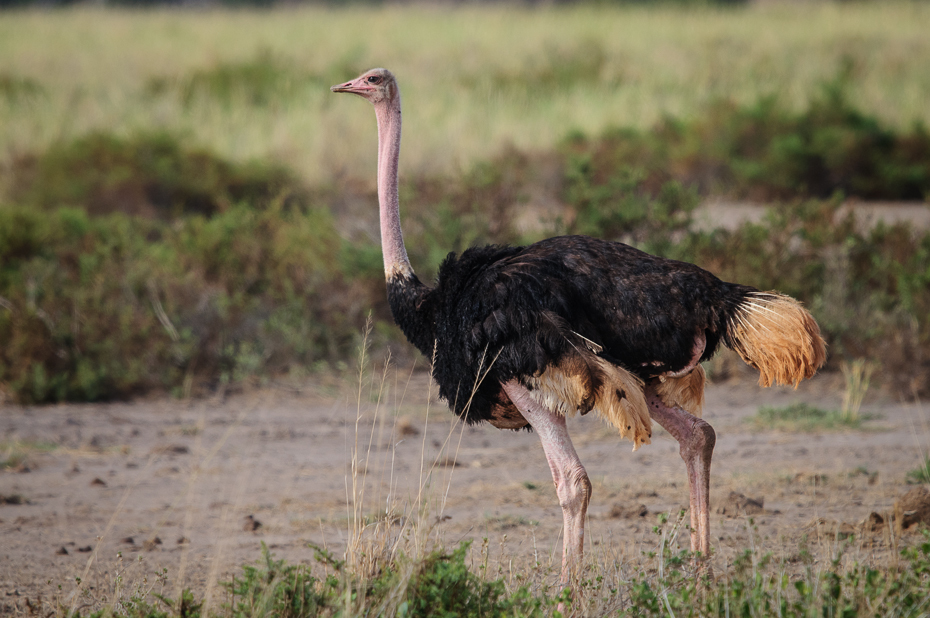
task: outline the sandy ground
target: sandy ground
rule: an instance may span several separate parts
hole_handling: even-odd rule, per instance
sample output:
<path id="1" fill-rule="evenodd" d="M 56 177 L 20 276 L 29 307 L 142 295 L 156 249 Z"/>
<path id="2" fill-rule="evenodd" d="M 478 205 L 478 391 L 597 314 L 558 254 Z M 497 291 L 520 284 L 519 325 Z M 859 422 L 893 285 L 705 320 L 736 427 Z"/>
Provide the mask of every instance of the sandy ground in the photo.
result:
<path id="1" fill-rule="evenodd" d="M 0 615 L 26 615 L 41 603 L 105 604 L 138 588 L 174 595 L 184 585 L 214 604 L 223 602 L 223 591 L 214 584 L 259 558 L 262 541 L 279 557 L 295 563 L 313 561 L 309 541 L 343 555 L 349 534 L 354 477 L 359 513 L 375 519 L 385 511 L 401 516 L 380 530 L 397 537 L 417 505 L 427 503 L 433 534 L 449 546 L 474 538 L 473 552 L 481 552 L 482 541 L 499 572 L 536 563 L 553 569 L 548 577 L 555 583 L 561 548 L 561 514 L 543 454 L 535 434 L 457 425 L 442 403 L 431 399 L 428 375 L 389 374 L 382 392 L 377 378 L 363 388 L 361 407 L 351 381 L 328 380 L 298 389 L 270 387 L 248 393 L 190 401 L 158 399 L 120 403 L 42 407 L 0 406 L 0 444 L 27 453 L 16 465 L 0 472 Z M 778 555 L 791 555 L 805 536 L 826 555 L 836 547 L 836 534 L 817 534 L 818 519 L 856 525 L 874 512 L 885 514 L 906 490 L 906 471 L 916 468 L 930 445 L 930 406 L 898 403 L 893 396 L 873 394 L 861 411 L 875 416 L 856 431 L 793 433 L 756 428 L 746 421 L 762 406 L 804 401 L 824 408 L 839 408 L 843 381 L 838 375 L 823 375 L 798 389 L 759 389 L 744 373 L 708 387 L 705 415 L 718 432 L 712 480 L 712 535 L 718 571 L 751 543 L 749 516 L 732 510 L 731 491 L 765 502 L 752 516 L 758 532 L 751 541 Z M 597 563 L 636 562 L 657 543 L 652 530 L 658 513 L 676 513 L 687 505 L 687 479 L 674 440 L 658 429 L 652 444 L 635 453 L 603 423 L 590 415 L 569 421 L 574 442 L 594 485 L 587 529 L 588 559 Z M 857 559 L 890 560 L 899 539 L 887 525 L 854 544 Z M 359 474 L 350 472 L 358 437 Z"/>

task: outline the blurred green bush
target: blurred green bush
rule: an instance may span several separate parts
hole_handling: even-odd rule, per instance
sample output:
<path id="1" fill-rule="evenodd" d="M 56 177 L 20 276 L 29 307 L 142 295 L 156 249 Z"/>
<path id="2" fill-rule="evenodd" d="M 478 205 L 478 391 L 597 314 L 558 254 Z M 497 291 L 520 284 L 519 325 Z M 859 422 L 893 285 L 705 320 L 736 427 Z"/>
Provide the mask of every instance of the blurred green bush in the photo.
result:
<path id="1" fill-rule="evenodd" d="M 687 120 L 667 118 L 651 131 L 614 130 L 595 140 L 577 139 L 573 150 L 586 150 L 597 175 L 624 168 L 642 176 L 641 183 L 654 189 L 672 178 L 703 193 L 766 201 L 811 197 L 825 199 L 839 193 L 847 197 L 890 200 L 923 200 L 930 195 L 930 132 L 918 122 L 907 132 L 899 133 L 857 109 L 849 99 L 852 69 L 847 61 L 834 78 L 823 83 L 805 110 L 794 112 L 772 95 L 744 107 L 725 100 L 712 104 L 703 116 Z"/>
<path id="2" fill-rule="evenodd" d="M 205 150 L 185 147 L 182 139 L 163 133 L 144 133 L 128 139 L 100 132 L 90 134 L 70 142 L 53 144 L 46 152 L 22 156 L 13 160 L 10 173 L 13 183 L 8 195 L 11 202 L 47 210 L 67 206 L 80 207 L 93 216 L 117 212 L 149 218 L 170 219 L 192 214 L 213 215 L 227 210 L 235 204 L 265 205 L 274 200 L 286 207 L 306 205 L 308 198 L 296 176 L 282 166 L 261 162 L 232 164 Z"/>
<path id="3" fill-rule="evenodd" d="M 186 150 L 178 140 L 164 135 L 123 139 L 96 134 L 16 163 L 17 180 L 7 204 L 0 207 L 0 383 L 22 401 L 88 400 L 126 396 L 158 387 L 181 392 L 195 384 L 215 385 L 256 376 L 266 376 L 350 354 L 370 302 L 361 291 L 353 293 L 343 275 L 339 257 L 343 249 L 328 209 L 312 206 L 304 189 L 282 168 L 254 164 L 234 165 L 197 150 Z"/>
<path id="4" fill-rule="evenodd" d="M 349 290 L 336 258 L 341 248 L 328 211 L 318 209 L 298 210 L 266 209 L 235 206 L 210 218 L 195 214 L 169 223 L 116 213 L 90 218 L 83 209 L 64 207 L 47 213 L 27 206 L 0 207 L 0 341 L 0 381 L 21 401 L 89 400 L 126 396 L 154 388 L 189 389 L 192 381 L 212 385 L 283 372 L 324 359 L 340 358 L 351 352 L 369 302 Z"/>

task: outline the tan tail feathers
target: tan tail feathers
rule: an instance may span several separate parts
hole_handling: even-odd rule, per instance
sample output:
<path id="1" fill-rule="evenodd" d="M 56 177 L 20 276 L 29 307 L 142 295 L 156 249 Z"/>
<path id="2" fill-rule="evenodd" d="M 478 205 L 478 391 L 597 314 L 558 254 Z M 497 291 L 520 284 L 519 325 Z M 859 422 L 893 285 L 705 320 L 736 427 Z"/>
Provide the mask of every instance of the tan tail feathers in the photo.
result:
<path id="1" fill-rule="evenodd" d="M 816 321 L 797 301 L 787 296 L 770 292 L 758 292 L 747 295 L 729 320 L 726 341 L 728 346 L 739 354 L 745 362 L 760 371 L 759 385 L 767 387 L 776 384 L 797 386 L 801 380 L 812 377 L 825 361 L 826 355 L 825 344 Z"/>

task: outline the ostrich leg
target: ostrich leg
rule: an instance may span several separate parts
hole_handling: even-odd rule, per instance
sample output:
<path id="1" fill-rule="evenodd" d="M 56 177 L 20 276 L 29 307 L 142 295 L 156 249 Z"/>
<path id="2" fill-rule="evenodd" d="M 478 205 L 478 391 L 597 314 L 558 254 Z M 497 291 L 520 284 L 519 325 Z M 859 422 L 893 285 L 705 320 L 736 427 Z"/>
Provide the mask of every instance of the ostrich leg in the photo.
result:
<path id="1" fill-rule="evenodd" d="M 560 585 L 569 585 L 579 573 L 583 557 L 584 527 L 585 516 L 591 493 L 591 485 L 586 472 L 571 442 L 564 417 L 545 408 L 534 400 L 526 389 L 514 380 L 503 385 L 504 390 L 539 436 L 552 474 L 563 515 L 563 555 Z"/>
<path id="2" fill-rule="evenodd" d="M 688 413 L 680 408 L 666 406 L 658 396 L 654 387 L 654 382 L 647 382 L 645 390 L 646 400 L 651 417 L 670 433 L 680 443 L 680 454 L 687 467 L 689 483 L 691 528 L 691 550 L 707 557 L 709 550 L 709 483 L 711 459 L 716 439 L 715 432 L 709 423 Z"/>

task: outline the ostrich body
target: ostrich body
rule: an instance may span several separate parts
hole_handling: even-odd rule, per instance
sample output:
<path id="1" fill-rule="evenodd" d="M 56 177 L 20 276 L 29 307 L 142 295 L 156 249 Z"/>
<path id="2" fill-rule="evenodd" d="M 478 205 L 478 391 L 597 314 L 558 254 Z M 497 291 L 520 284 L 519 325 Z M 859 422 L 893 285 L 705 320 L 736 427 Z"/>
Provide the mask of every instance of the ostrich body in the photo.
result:
<path id="1" fill-rule="evenodd" d="M 722 341 L 760 371 L 760 385 L 793 384 L 812 376 L 825 360 L 825 347 L 815 320 L 794 299 L 721 280 L 694 265 L 653 256 L 623 244 L 581 236 L 560 236 L 521 247 L 485 246 L 449 255 L 441 265 L 435 286 L 424 285 L 413 272 L 406 253 L 399 220 L 398 171 L 401 131 L 400 93 L 392 72 L 376 68 L 331 90 L 363 96 L 375 106 L 379 139 L 378 177 L 381 235 L 389 303 L 395 320 L 411 343 L 429 360 L 442 397 L 468 424 L 486 421 L 499 428 L 517 429 L 529 426 L 539 435 L 554 481 L 564 519 L 562 582 L 569 582 L 577 573 L 583 553 L 584 521 L 592 487 L 567 431 L 565 417 L 594 410 L 634 444 L 633 451 L 650 442 L 653 419 L 678 440 L 689 478 L 692 551 L 707 555 L 709 548 L 709 474 L 716 433 L 701 417 L 705 377 L 700 362 L 711 358 Z"/>

